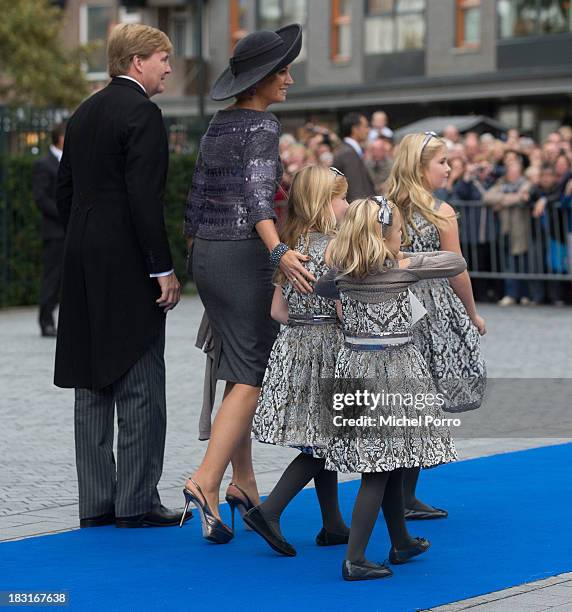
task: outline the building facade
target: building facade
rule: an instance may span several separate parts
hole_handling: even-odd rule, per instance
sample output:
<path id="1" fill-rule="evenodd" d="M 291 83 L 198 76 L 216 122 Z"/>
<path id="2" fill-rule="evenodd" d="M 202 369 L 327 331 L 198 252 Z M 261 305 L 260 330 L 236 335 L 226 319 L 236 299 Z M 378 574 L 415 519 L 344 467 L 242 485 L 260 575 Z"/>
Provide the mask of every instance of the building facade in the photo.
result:
<path id="1" fill-rule="evenodd" d="M 485 114 L 540 139 L 564 121 L 572 122 L 572 11 L 569 0 L 122 0 L 68 0 L 66 7 L 66 39 L 68 43 L 103 41 L 85 70 L 96 89 L 106 81 L 104 43 L 109 28 L 118 21 L 138 21 L 159 27 L 168 33 L 174 45 L 173 70 L 166 92 L 157 99 L 167 117 L 182 119 L 198 116 L 201 91 L 208 92 L 213 79 L 224 69 L 237 39 L 256 28 L 276 28 L 295 21 L 304 25 L 304 47 L 293 67 L 295 86 L 290 89 L 288 101 L 278 110 L 285 125 L 297 125 L 309 119 L 335 124 L 346 111 L 357 109 L 367 113 L 383 108 L 388 114 L 393 128 L 430 115 Z M 206 115 L 221 107 L 206 99 Z M 204 79 L 200 78 L 199 64 L 204 65 Z M 200 61 L 199 44 L 204 63 Z"/>

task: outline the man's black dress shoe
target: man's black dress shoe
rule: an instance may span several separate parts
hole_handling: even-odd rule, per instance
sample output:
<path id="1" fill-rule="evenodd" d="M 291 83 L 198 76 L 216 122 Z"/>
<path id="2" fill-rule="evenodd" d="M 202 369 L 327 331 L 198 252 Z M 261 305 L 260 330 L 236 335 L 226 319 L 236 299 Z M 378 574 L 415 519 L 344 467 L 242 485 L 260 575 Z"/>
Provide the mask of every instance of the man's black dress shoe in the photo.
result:
<path id="1" fill-rule="evenodd" d="M 181 522 L 181 512 L 172 511 L 161 505 L 159 509 L 144 514 L 126 517 L 118 517 L 115 522 L 117 527 L 124 528 L 159 527 L 176 526 L 192 518 L 192 512 L 189 510 Z"/>
<path id="2" fill-rule="evenodd" d="M 435 508 L 430 509 L 432 510 L 413 509 L 405 508 L 405 520 L 427 520 L 436 519 L 447 518 L 448 514 L 446 510 Z"/>
<path id="3" fill-rule="evenodd" d="M 254 507 L 243 515 L 243 521 L 264 539 L 274 551 L 280 554 L 292 557 L 297 555 L 296 551 L 274 528 L 266 519 L 262 511 L 258 507 Z"/>
<path id="4" fill-rule="evenodd" d="M 347 544 L 349 540 L 349 531 L 345 534 L 339 534 L 327 531 L 323 526 L 322 528 L 316 537 L 315 541 L 318 546 L 332 546 L 344 544 Z"/>
<path id="5" fill-rule="evenodd" d="M 105 526 L 114 524 L 116 520 L 114 513 L 108 513 L 102 515 L 81 519 L 80 520 L 80 528 L 88 528 Z"/>
<path id="6" fill-rule="evenodd" d="M 57 337 L 57 331 L 54 325 L 47 325 L 41 327 L 41 333 L 42 337 Z"/>
<path id="7" fill-rule="evenodd" d="M 405 563 L 412 558 L 421 554 L 427 551 L 431 545 L 427 539 L 423 538 L 415 538 L 415 543 L 403 549 L 397 549 L 394 547 L 391 548 L 389 554 L 389 560 L 391 564 L 401 564 Z"/>
<path id="8" fill-rule="evenodd" d="M 344 560 L 342 566 L 342 576 L 344 580 L 349 581 L 370 580 L 391 577 L 393 574 L 392 570 L 385 564 L 375 564 L 367 561 L 363 564 L 359 564 L 348 560 Z"/>

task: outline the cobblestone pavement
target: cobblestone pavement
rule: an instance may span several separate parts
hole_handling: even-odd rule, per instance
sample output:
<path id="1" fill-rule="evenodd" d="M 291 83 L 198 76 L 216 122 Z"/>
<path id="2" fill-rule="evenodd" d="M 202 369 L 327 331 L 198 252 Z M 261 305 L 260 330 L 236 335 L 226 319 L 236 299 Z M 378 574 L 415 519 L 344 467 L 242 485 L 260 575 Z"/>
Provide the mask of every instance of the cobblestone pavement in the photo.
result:
<path id="1" fill-rule="evenodd" d="M 73 391 L 55 388 L 52 383 L 55 341 L 39 336 L 35 308 L 20 308 L 0 311 L 0 369 L 1 381 L 0 412 L 3 424 L 2 451 L 0 458 L 0 541 L 62 531 L 77 528 L 77 492 L 73 438 Z M 188 295 L 168 317 L 166 354 L 167 378 L 168 425 L 164 471 L 160 486 L 163 502 L 170 507 L 180 507 L 182 485 L 185 475 L 199 464 L 207 444 L 197 440 L 197 429 L 202 393 L 204 362 L 203 354 L 193 346 L 202 311 L 200 300 Z M 572 378 L 572 308 L 529 307 L 502 308 L 483 304 L 479 309 L 488 322 L 489 334 L 482 340 L 490 378 Z M 462 459 L 562 442 L 565 438 L 513 438 L 460 440 L 457 445 Z M 255 444 L 254 451 L 255 465 L 261 494 L 269 491 L 296 451 Z M 542 588 L 543 594 L 558 586 L 558 594 L 570 592 L 568 609 L 572 610 L 572 590 L 569 577 Z M 493 611 L 488 600 L 467 607 Z M 531 586 L 529 591 L 537 597 L 540 587 Z M 442 608 L 453 611 L 466 608 Z"/>

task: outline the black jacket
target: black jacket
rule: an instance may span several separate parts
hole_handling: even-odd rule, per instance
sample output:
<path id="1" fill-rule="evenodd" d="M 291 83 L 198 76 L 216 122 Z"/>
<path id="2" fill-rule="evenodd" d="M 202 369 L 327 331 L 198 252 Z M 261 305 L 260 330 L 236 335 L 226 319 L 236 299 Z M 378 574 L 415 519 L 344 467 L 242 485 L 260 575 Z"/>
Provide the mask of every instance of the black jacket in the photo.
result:
<path id="1" fill-rule="evenodd" d="M 63 239 L 64 235 L 64 228 L 60 220 L 56 202 L 56 187 L 59 161 L 50 151 L 46 156 L 36 161 L 33 166 L 32 173 L 32 189 L 33 197 L 42 214 L 42 228 L 41 235 L 44 240 Z"/>
<path id="2" fill-rule="evenodd" d="M 155 302 L 160 294 L 158 281 L 148 275 L 172 270 L 172 261 L 163 218 L 163 199 L 168 163 L 168 142 L 160 110 L 145 94 L 139 85 L 126 79 L 114 78 L 108 86 L 81 104 L 68 123 L 57 188 L 58 209 L 66 230 L 62 294 L 59 317 L 55 372 L 56 386 L 100 389 L 114 382 L 128 370 L 150 346 L 164 326 L 164 313 Z"/>
<path id="3" fill-rule="evenodd" d="M 375 194 L 375 188 L 369 172 L 364 162 L 356 152 L 351 145 L 344 142 L 335 151 L 334 156 L 333 165 L 345 174 L 348 184 L 347 201 L 351 203 L 353 200 L 369 196 Z"/>

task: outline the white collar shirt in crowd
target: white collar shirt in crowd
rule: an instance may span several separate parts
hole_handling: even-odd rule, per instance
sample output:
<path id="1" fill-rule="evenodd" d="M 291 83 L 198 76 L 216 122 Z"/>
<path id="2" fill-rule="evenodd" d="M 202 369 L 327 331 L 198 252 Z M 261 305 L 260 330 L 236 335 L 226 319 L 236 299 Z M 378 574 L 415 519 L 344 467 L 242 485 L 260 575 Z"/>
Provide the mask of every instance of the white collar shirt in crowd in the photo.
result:
<path id="1" fill-rule="evenodd" d="M 363 151 L 361 147 L 358 142 L 354 139 L 350 137 L 346 137 L 345 136 L 344 141 L 345 142 L 351 146 L 356 152 L 360 158 L 363 156 Z"/>
<path id="2" fill-rule="evenodd" d="M 63 151 L 58 148 L 55 145 L 51 144 L 49 148 L 50 151 L 57 159 L 59 163 L 61 160 L 62 155 Z"/>
<path id="3" fill-rule="evenodd" d="M 138 81 L 134 78 L 130 76 L 126 75 L 118 75 L 118 78 L 122 78 L 130 80 L 134 82 L 141 87 L 141 88 L 146 95 L 147 93 L 145 87 Z"/>
<path id="4" fill-rule="evenodd" d="M 386 126 L 382 128 L 374 128 L 370 129 L 369 136 L 369 141 L 373 141 L 379 138 L 389 138 L 389 139 L 393 138 L 393 130 L 392 130 Z"/>

